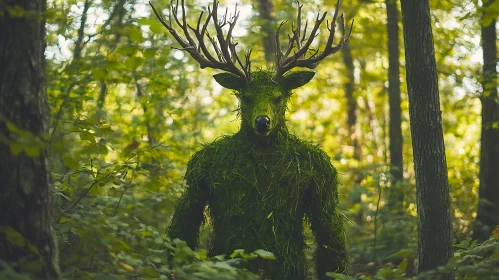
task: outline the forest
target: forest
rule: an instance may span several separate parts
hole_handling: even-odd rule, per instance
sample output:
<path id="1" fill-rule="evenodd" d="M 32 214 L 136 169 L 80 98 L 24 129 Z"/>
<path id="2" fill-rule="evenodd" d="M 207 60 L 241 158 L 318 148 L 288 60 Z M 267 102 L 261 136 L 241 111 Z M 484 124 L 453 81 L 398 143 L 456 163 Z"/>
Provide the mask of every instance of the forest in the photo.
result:
<path id="1" fill-rule="evenodd" d="M 0 0 L 0 279 L 378 279 L 499 279 L 499 101 L 497 78 L 497 40 L 496 21 L 499 16 L 499 0 L 349 0 L 337 1 L 233 0 L 99 0 Z M 238 85 L 226 81 L 228 72 L 248 86 L 274 73 L 271 81 L 287 91 L 275 99 L 271 108 L 281 108 L 286 135 L 300 140 L 309 157 L 292 145 L 260 160 L 243 163 L 261 176 L 254 180 L 268 190 L 285 175 L 291 178 L 320 168 L 317 195 L 306 188 L 302 216 L 285 214 L 276 203 L 299 200 L 295 192 L 274 192 L 274 205 L 250 208 L 257 195 L 227 191 L 219 204 L 195 204 L 199 174 L 226 185 L 235 190 L 245 188 L 234 176 L 237 155 L 247 153 L 248 145 L 229 152 L 224 161 L 196 161 L 244 129 L 245 124 L 272 129 L 273 122 L 248 115 L 250 101 Z M 249 209 L 238 217 L 240 226 L 228 224 L 249 245 L 254 218 L 262 213 L 262 226 L 287 219 L 296 221 L 301 240 L 285 239 L 282 227 L 269 226 L 260 236 L 291 247 L 240 245 L 223 254 L 213 254 L 213 243 L 233 242 L 233 236 L 216 227 L 221 215 L 228 219 L 241 204 Z M 265 263 L 270 270 L 280 266 L 282 257 L 299 259 L 305 277 L 277 276 L 251 268 L 250 264 Z M 293 252 L 283 253 L 294 245 L 302 251 L 303 261 Z M 183 235 L 173 227 L 190 223 Z M 298 184 L 288 183 L 286 190 L 298 189 Z M 322 25 L 314 27 L 325 11 Z M 324 217 L 329 208 L 334 215 Z"/>

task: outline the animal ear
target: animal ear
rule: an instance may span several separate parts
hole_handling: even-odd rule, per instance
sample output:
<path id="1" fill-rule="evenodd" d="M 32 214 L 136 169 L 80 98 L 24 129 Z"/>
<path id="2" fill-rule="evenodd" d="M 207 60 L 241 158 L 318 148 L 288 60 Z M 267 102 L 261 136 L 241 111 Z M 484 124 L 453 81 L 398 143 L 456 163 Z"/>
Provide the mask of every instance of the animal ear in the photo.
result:
<path id="1" fill-rule="evenodd" d="M 292 90 L 302 86 L 306 84 L 314 77 L 315 73 L 316 72 L 308 71 L 298 71 L 296 72 L 292 72 L 286 75 L 281 79 L 280 84 L 287 90 Z"/>
<path id="2" fill-rule="evenodd" d="M 243 88 L 245 83 L 243 79 L 240 77 L 234 74 L 228 73 L 221 73 L 213 75 L 214 78 L 222 87 L 235 90 L 239 90 Z"/>

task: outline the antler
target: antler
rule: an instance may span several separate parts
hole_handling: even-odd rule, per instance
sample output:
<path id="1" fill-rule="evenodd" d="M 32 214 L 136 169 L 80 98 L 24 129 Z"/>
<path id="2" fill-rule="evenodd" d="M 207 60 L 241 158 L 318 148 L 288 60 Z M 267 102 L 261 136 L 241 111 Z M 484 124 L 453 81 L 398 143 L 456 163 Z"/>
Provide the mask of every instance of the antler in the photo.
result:
<path id="1" fill-rule="evenodd" d="M 280 29 L 287 21 L 282 22 L 278 28 L 275 36 L 277 48 L 276 59 L 277 57 L 276 70 L 273 80 L 277 81 L 282 77 L 284 73 L 295 67 L 304 67 L 312 69 L 316 68 L 320 61 L 326 57 L 339 51 L 345 42 L 349 39 L 353 25 L 353 19 L 348 36 L 347 37 L 344 30 L 345 23 L 343 13 L 340 17 L 342 26 L 342 37 L 340 41 L 337 45 L 333 45 L 334 38 L 335 34 L 336 22 L 338 15 L 340 0 L 338 0 L 331 24 L 331 26 L 327 20 L 327 27 L 329 31 L 329 36 L 325 47 L 323 51 L 319 53 L 319 49 L 315 50 L 312 50 L 312 53 L 307 59 L 306 54 L 310 47 L 313 41 L 318 35 L 319 28 L 325 19 L 327 12 L 317 14 L 316 21 L 308 38 L 306 38 L 306 34 L 308 25 L 308 20 L 306 21 L 303 34 L 301 32 L 301 10 L 303 6 L 298 1 L 298 6 L 297 25 L 296 29 L 292 25 L 292 36 L 288 35 L 289 40 L 287 50 L 283 53 L 281 49 L 279 35 Z M 292 56 L 289 54 L 296 48 Z"/>
<path id="2" fill-rule="evenodd" d="M 171 0 L 170 10 L 168 21 L 156 11 L 155 7 L 149 2 L 155 14 L 163 25 L 181 46 L 178 50 L 186 51 L 199 63 L 201 68 L 207 67 L 226 71 L 235 74 L 239 76 L 248 82 L 251 80 L 251 63 L 250 59 L 251 49 L 246 53 L 244 64 L 237 54 L 236 49 L 237 43 L 233 42 L 232 32 L 239 16 L 236 5 L 234 11 L 234 15 L 227 17 L 228 13 L 227 8 L 221 20 L 218 19 L 217 11 L 219 2 L 214 0 L 212 7 L 208 7 L 208 15 L 202 24 L 203 12 L 201 12 L 197 22 L 196 28 L 191 27 L 186 21 L 185 0 L 181 0 L 181 9 L 182 17 L 180 20 L 178 15 L 179 9 L 179 1 Z M 207 31 L 208 24 L 212 18 L 216 32 L 216 36 L 212 37 Z M 216 58 L 213 56 L 205 43 L 205 36 L 208 38 L 216 54 Z M 175 30 L 172 24 L 172 15 L 175 22 L 182 30 L 183 35 L 185 39 Z M 230 26 L 226 35 L 224 35 L 222 28 L 227 25 Z M 189 29 L 194 33 L 196 40 L 192 37 Z"/>

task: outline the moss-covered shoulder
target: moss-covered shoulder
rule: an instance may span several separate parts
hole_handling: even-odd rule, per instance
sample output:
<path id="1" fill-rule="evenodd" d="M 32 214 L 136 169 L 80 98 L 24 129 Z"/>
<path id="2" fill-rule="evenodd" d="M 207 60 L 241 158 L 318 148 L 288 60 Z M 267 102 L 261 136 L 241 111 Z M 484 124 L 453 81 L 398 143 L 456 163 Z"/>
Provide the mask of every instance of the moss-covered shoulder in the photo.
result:
<path id="1" fill-rule="evenodd" d="M 192 155 L 189 161 L 186 173 L 185 178 L 188 184 L 192 182 L 199 181 L 206 177 L 206 171 L 210 169 L 216 162 L 217 153 L 220 149 L 224 150 L 231 146 L 231 140 L 232 136 L 222 136 L 210 143 L 204 144 L 203 148 Z"/>
<path id="2" fill-rule="evenodd" d="M 338 181 L 338 176 L 336 168 L 334 167 L 328 154 L 321 149 L 319 144 L 315 142 L 302 140 L 295 136 L 291 134 L 290 137 L 290 146 L 296 147 L 296 150 L 302 157 L 307 156 L 312 164 L 312 168 L 315 174 L 314 175 L 326 181 L 330 182 L 334 182 L 334 185 L 337 185 Z"/>

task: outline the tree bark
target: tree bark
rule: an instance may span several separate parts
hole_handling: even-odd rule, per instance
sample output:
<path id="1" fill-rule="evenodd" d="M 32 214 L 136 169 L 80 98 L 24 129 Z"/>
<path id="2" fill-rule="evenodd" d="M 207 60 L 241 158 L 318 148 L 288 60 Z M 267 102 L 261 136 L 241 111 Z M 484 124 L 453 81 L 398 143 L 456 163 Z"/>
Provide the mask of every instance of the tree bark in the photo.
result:
<path id="1" fill-rule="evenodd" d="M 44 61 L 45 41 L 45 21 L 43 17 L 46 7 L 46 0 L 4 0 L 0 5 L 0 10 L 3 14 L 0 19 L 0 170 L 0 259 L 9 263 L 18 270 L 34 273 L 38 279 L 58 279 L 57 250 L 51 220 L 51 198 L 49 174 L 46 149 L 41 149 L 39 155 L 29 156 L 23 152 L 13 156 L 9 144 L 16 143 L 18 133 L 14 133 L 12 128 L 7 127 L 8 122 L 38 137 L 48 132 L 48 107 L 45 86 Z M 23 14 L 9 14 L 7 7 L 19 6 L 23 9 Z"/>
<path id="2" fill-rule="evenodd" d="M 499 224 L 499 118 L 499 108 L 497 84 L 497 72 L 496 68 L 497 60 L 496 29 L 496 20 L 493 20 L 489 26 L 482 26 L 481 33 L 481 41 L 483 52 L 483 81 L 482 83 L 483 93 L 481 97 L 482 107 L 482 123 L 480 161 L 480 175 L 479 198 L 477 217 L 474 226 L 473 238 L 482 241 L 487 240 L 490 236 L 495 226 Z M 484 4 L 485 9 L 488 4 Z"/>
<path id="3" fill-rule="evenodd" d="M 413 145 L 419 227 L 418 231 L 419 265 L 419 273 L 436 268 L 447 263 L 452 255 L 452 245 L 450 205 L 448 180 L 439 96 L 438 81 L 430 16 L 430 10 L 428 0 L 401 0 L 405 47 L 405 51 L 410 120 Z M 441 279 L 453 279 L 452 275 L 445 275 Z"/>
<path id="4" fill-rule="evenodd" d="M 258 0 L 258 8 L 261 24 L 261 29 L 263 33 L 263 42 L 265 59 L 267 66 L 271 66 L 275 61 L 276 50 L 274 28 L 275 19 L 274 10 L 274 3 L 270 0 Z"/>
<path id="5" fill-rule="evenodd" d="M 403 169 L 402 146 L 403 141 L 401 127 L 401 104 L 400 83 L 399 58 L 400 54 L 399 47 L 399 27 L 397 0 L 386 0 L 387 18 L 388 48 L 389 67 L 388 74 L 389 88 L 388 86 L 389 102 L 389 139 L 390 161 L 391 185 L 388 200 L 388 208 L 393 211 L 401 212 L 403 207 L 404 193 L 402 189 L 398 187 L 397 183 L 403 178 Z"/>

